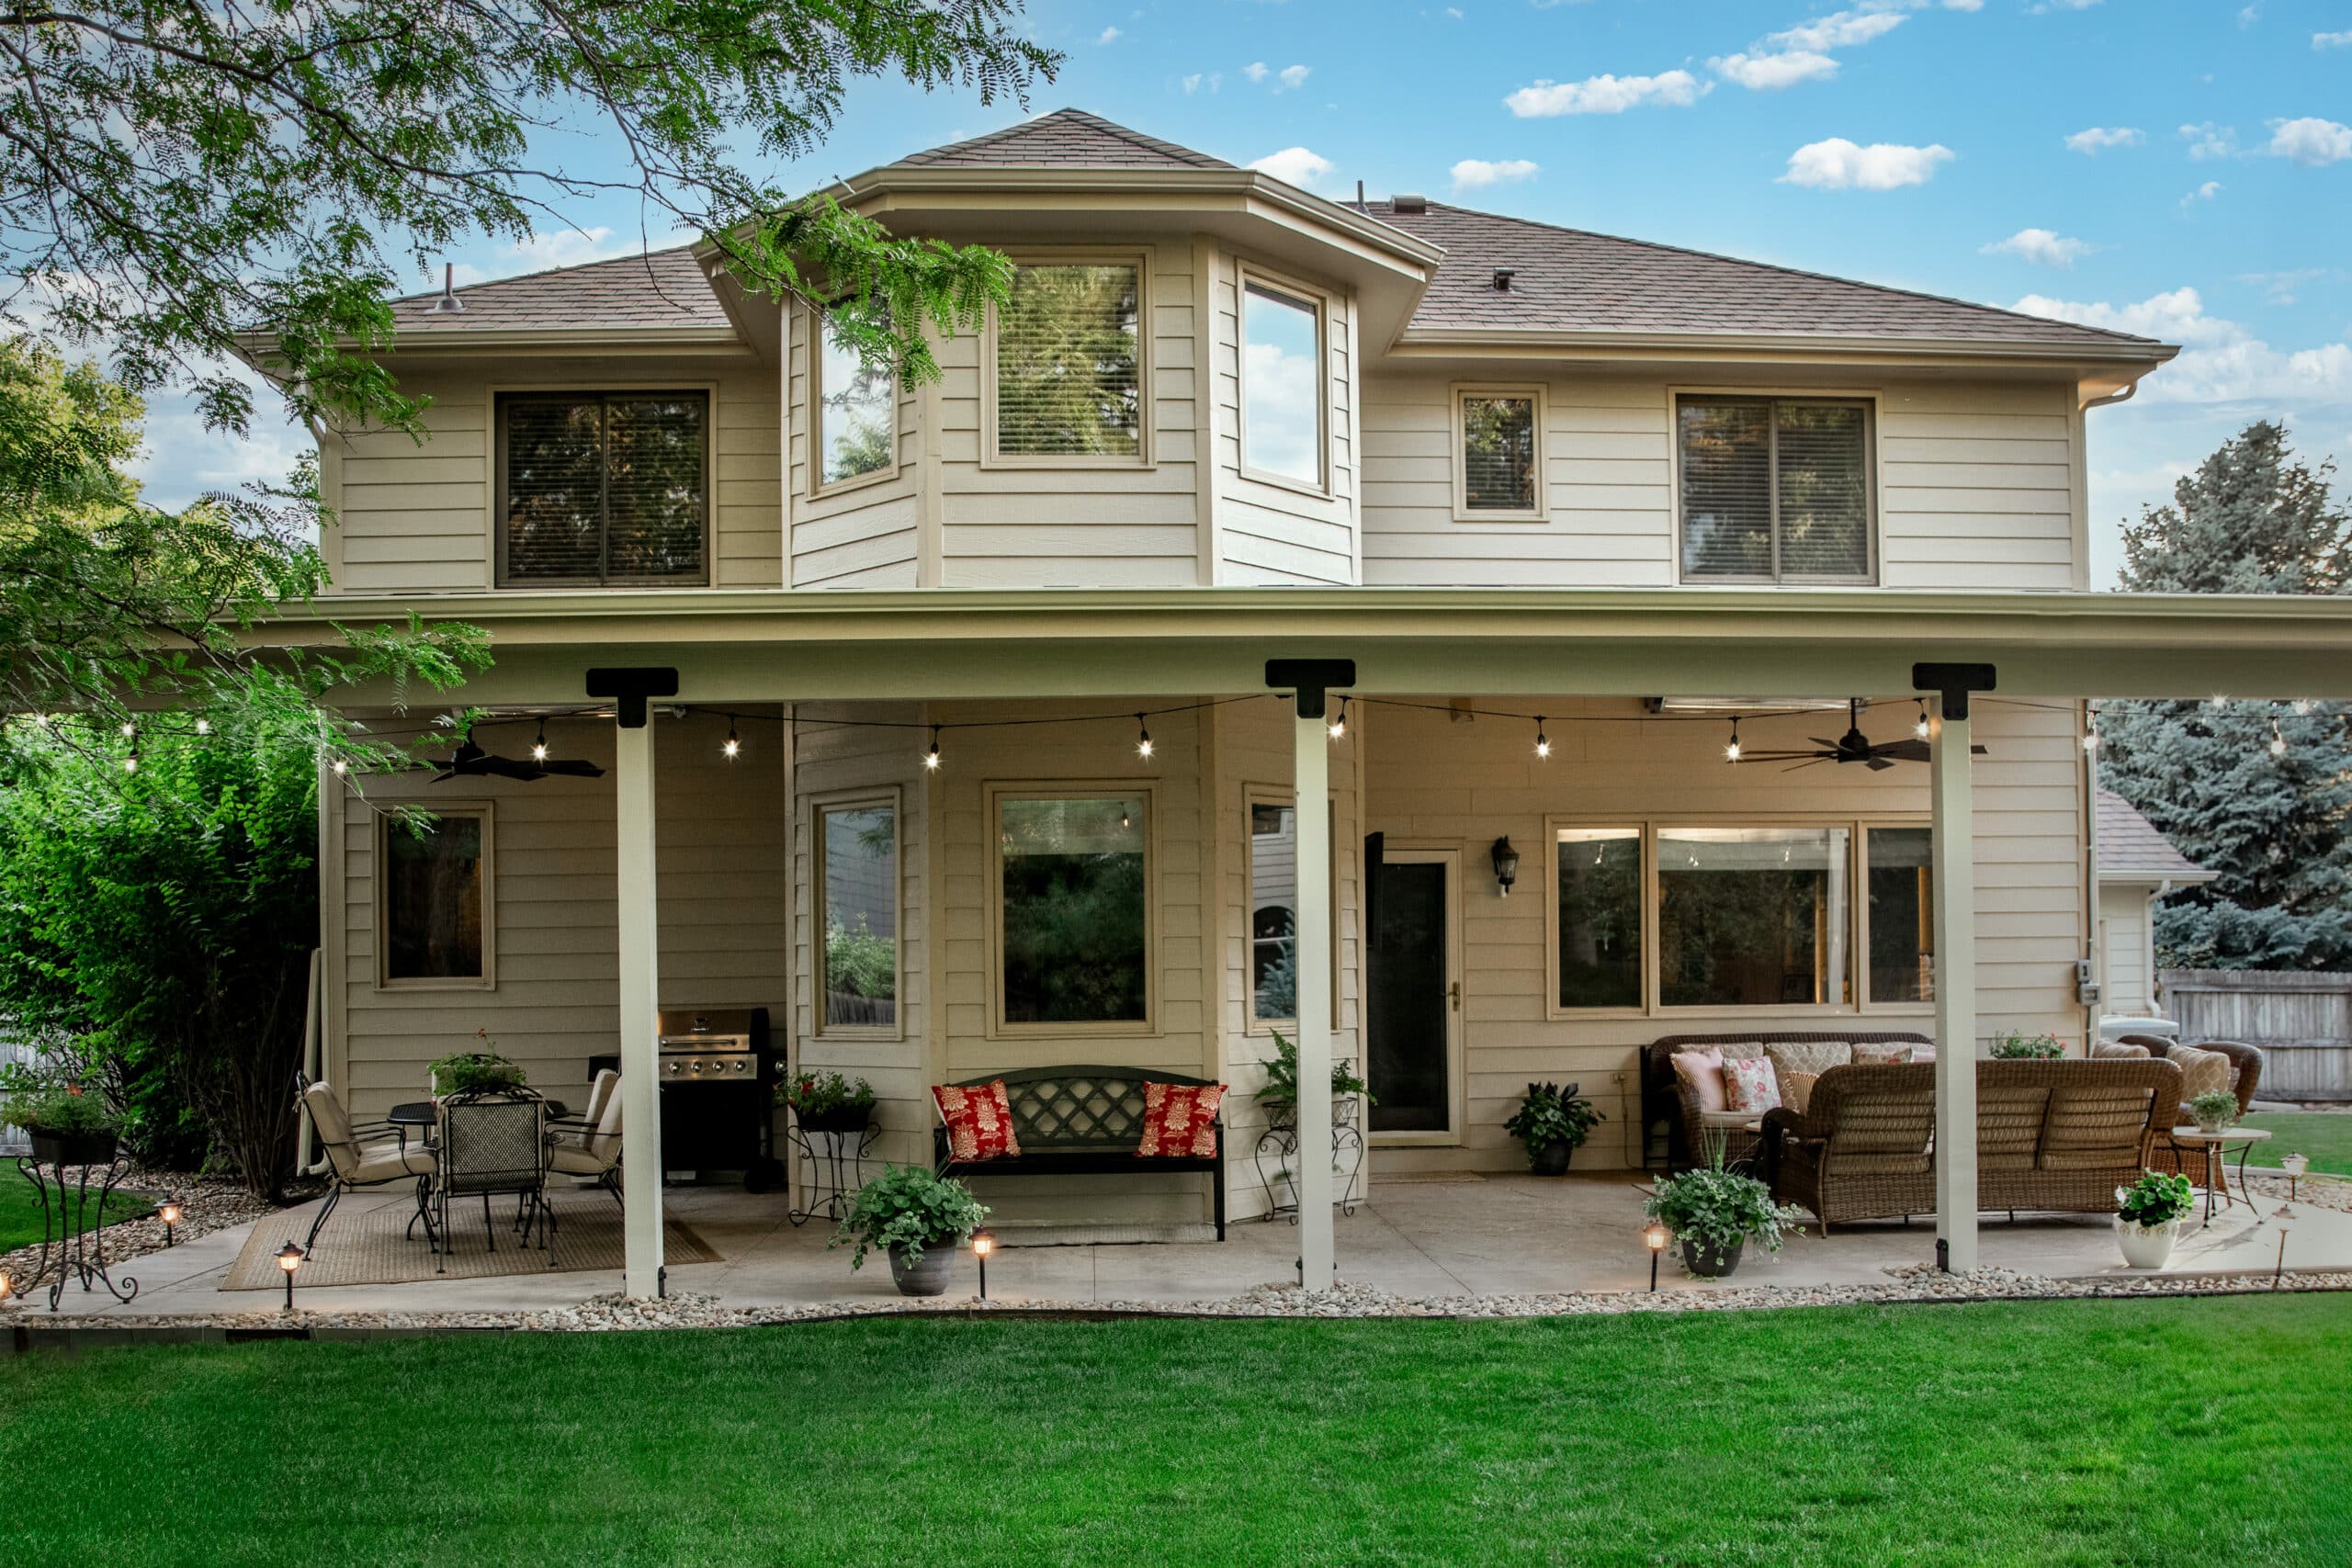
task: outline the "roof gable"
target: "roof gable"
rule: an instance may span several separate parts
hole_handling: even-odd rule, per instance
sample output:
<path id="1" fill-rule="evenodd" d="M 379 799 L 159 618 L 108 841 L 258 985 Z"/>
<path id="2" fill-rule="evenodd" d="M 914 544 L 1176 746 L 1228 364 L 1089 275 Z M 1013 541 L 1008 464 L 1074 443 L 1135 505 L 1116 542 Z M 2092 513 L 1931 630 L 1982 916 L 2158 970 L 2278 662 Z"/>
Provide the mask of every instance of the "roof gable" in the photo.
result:
<path id="1" fill-rule="evenodd" d="M 889 167 L 1088 167 L 1129 169 L 1178 168 L 1230 170 L 1234 165 L 1190 149 L 1137 132 L 1077 108 L 1064 108 L 998 131 L 907 155 Z"/>
<path id="2" fill-rule="evenodd" d="M 690 247 L 681 247 L 468 285 L 453 290 L 464 310 L 442 310 L 440 289 L 391 300 L 396 331 L 402 334 L 458 333 L 605 330 L 731 330 L 732 324 Z"/>
<path id="3" fill-rule="evenodd" d="M 2102 879 L 2188 882 L 2211 882 L 2219 874 L 2188 859 L 2126 799 L 2102 787 L 2097 791 L 2097 866 Z"/>

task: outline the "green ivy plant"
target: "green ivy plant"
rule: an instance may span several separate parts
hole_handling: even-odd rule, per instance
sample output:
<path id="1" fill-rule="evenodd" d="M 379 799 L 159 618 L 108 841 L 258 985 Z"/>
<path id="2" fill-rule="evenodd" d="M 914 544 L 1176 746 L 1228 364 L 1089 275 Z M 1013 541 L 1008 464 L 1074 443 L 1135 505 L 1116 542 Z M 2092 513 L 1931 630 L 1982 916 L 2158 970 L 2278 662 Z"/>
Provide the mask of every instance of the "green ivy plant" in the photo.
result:
<path id="1" fill-rule="evenodd" d="M 1558 1143 L 1578 1148 L 1586 1142 L 1592 1127 L 1606 1117 L 1579 1094 L 1580 1085 L 1572 1083 L 1564 1089 L 1556 1082 L 1530 1083 L 1519 1109 L 1503 1124 L 1505 1131 L 1523 1142 L 1532 1161 L 1540 1149 Z"/>
<path id="2" fill-rule="evenodd" d="M 2241 1111 L 2235 1094 L 2227 1090 L 2208 1090 L 2193 1097 L 2188 1103 L 2187 1108 L 2192 1119 L 2199 1125 L 2226 1126 L 2237 1120 Z"/>
<path id="3" fill-rule="evenodd" d="M 1295 1043 L 1277 1031 L 1272 1033 L 1277 1054 L 1265 1065 L 1266 1081 L 1253 1098 L 1268 1105 L 1294 1105 L 1298 1098 L 1298 1054 Z M 1377 1103 L 1364 1079 L 1355 1074 L 1353 1059 L 1334 1057 L 1330 1070 L 1330 1094 L 1335 1098 L 1362 1094 L 1367 1105 Z"/>
<path id="4" fill-rule="evenodd" d="M 2124 1223 L 2150 1228 L 2165 1225 L 2187 1216 L 2194 1208 L 2194 1189 L 2188 1178 L 2184 1174 L 2146 1171 L 2130 1186 L 2116 1188 L 2119 1219 Z"/>
<path id="5" fill-rule="evenodd" d="M 1688 1264 L 1693 1245 L 1706 1252 L 1724 1252 L 1752 1238 L 1775 1252 L 1782 1246 L 1784 1230 L 1798 1226 L 1804 1212 L 1795 1205 L 1775 1205 L 1766 1183 L 1724 1166 L 1724 1143 L 1719 1138 L 1710 1141 L 1708 1165 L 1658 1180 L 1645 1205 L 1645 1216 L 1661 1221 L 1675 1234 L 1678 1255 Z"/>
<path id="6" fill-rule="evenodd" d="M 1990 1051 L 1991 1058 L 2000 1060 L 2052 1060 L 2064 1056 L 2064 1043 L 2049 1034 L 2028 1036 L 2013 1029 L 1995 1043 Z"/>
<path id="7" fill-rule="evenodd" d="M 989 1213 L 960 1180 L 940 1176 L 922 1166 L 890 1166 L 861 1189 L 828 1247 L 854 1242 L 853 1269 L 861 1268 L 869 1249 L 899 1250 L 909 1266 L 920 1261 L 926 1247 L 943 1245 L 954 1247 L 967 1241 Z"/>

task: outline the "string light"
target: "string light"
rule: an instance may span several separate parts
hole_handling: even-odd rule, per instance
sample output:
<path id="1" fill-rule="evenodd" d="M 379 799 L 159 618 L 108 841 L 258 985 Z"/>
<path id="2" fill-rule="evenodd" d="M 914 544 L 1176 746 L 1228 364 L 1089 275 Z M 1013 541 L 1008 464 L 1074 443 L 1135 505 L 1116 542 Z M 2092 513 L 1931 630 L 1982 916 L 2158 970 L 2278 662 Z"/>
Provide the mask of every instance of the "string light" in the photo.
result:
<path id="1" fill-rule="evenodd" d="M 194 733 L 199 737 L 208 736 L 210 732 L 210 725 L 209 719 L 200 716 L 194 719 Z"/>
<path id="2" fill-rule="evenodd" d="M 931 740 L 928 751 L 923 759 L 923 765 L 926 770 L 932 772 L 937 772 L 942 764 L 939 745 L 940 726 L 933 726 L 931 731 Z"/>
<path id="3" fill-rule="evenodd" d="M 1340 706 L 1338 714 L 1328 728 L 1328 733 L 1330 739 L 1335 742 L 1340 740 L 1345 734 L 1347 722 L 1346 718 L 1348 699 L 1344 696 L 1340 699 Z"/>
<path id="4" fill-rule="evenodd" d="M 1139 757 L 1148 761 L 1154 756 L 1154 744 L 1145 722 L 1145 714 L 1136 713 L 1139 729 L 1136 750 Z"/>
<path id="5" fill-rule="evenodd" d="M 2287 754 L 2288 743 L 2282 730 L 2278 717 L 2274 715 L 2272 718 L 2272 735 L 2268 744 L 2268 750 L 2273 758 L 2282 758 Z"/>
<path id="6" fill-rule="evenodd" d="M 137 731 L 135 721 L 126 721 L 120 725 L 120 734 L 127 739 L 134 739 Z"/>
<path id="7" fill-rule="evenodd" d="M 2101 744 L 2101 738 L 2095 725 L 2086 728 L 2081 741 L 2082 747 L 2086 753 L 2097 753 Z"/>
<path id="8" fill-rule="evenodd" d="M 537 735 L 531 749 L 531 755 L 534 761 L 543 763 L 548 761 L 549 752 L 545 731 L 545 720 L 543 716 L 538 723 Z"/>
<path id="9" fill-rule="evenodd" d="M 332 761 L 332 771 L 339 777 L 347 775 L 349 764 L 346 759 L 338 756 Z"/>
<path id="10" fill-rule="evenodd" d="M 1742 754 L 1742 749 L 1738 732 L 1738 719 L 1735 717 L 1731 721 L 1731 732 L 1729 740 L 1724 749 L 1725 761 L 1736 764 L 1739 761 Z"/>
<path id="11" fill-rule="evenodd" d="M 1553 747 L 1544 730 L 1545 717 L 1538 715 L 1535 721 L 1537 726 L 1537 734 L 1534 748 L 1534 753 L 1539 760 L 1548 760 Z"/>
<path id="12" fill-rule="evenodd" d="M 121 728 L 121 733 L 130 743 L 122 764 L 123 770 L 127 774 L 137 773 L 140 763 L 136 726 L 132 723 L 125 723 Z"/>
<path id="13" fill-rule="evenodd" d="M 734 718 L 729 715 L 729 729 L 726 739 L 722 745 L 722 753 L 725 759 L 732 761 L 739 758 L 741 748 L 741 743 L 736 732 Z"/>
<path id="14" fill-rule="evenodd" d="M 1917 716 L 1913 728 L 1915 737 L 1921 739 L 1926 739 L 1929 738 L 1931 727 L 1929 716 L 1923 698 L 1917 700 Z"/>
<path id="15" fill-rule="evenodd" d="M 2312 699 L 2295 699 L 2290 705 L 2293 713 L 2298 716 L 2309 716 L 2314 705 Z"/>

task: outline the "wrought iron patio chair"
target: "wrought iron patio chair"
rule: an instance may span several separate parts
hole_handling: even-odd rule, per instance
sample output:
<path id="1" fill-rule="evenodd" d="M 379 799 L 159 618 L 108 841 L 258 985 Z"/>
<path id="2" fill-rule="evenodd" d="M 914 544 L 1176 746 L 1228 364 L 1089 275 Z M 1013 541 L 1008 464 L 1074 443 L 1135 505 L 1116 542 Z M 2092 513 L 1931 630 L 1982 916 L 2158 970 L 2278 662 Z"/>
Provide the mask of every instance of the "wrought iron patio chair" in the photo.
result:
<path id="1" fill-rule="evenodd" d="M 433 1190 L 439 1218 L 436 1272 L 446 1272 L 447 1258 L 455 1242 L 451 1215 L 453 1200 L 476 1196 L 481 1198 L 487 1249 L 495 1252 L 495 1226 L 491 1201 L 493 1195 L 514 1195 L 526 1206 L 525 1245 L 528 1246 L 528 1220 L 541 1221 L 541 1247 L 548 1246 L 544 1190 L 548 1163 L 546 1101 L 523 1089 L 485 1089 L 450 1097 L 442 1102 L 437 1121 L 437 1170 Z"/>
<path id="2" fill-rule="evenodd" d="M 327 1197 L 306 1238 L 303 1251 L 310 1252 L 345 1192 L 411 1180 L 416 1183 L 416 1212 L 409 1223 L 412 1235 L 418 1218 L 424 1221 L 430 1239 L 435 1224 L 428 1203 L 435 1165 L 431 1151 L 407 1145 L 404 1130 L 384 1122 L 355 1122 L 331 1086 L 314 1082 L 302 1089 L 300 1105 L 307 1111 L 330 1163 L 330 1186 Z M 384 1131 L 396 1134 L 392 1140 L 363 1144 L 362 1138 Z"/>

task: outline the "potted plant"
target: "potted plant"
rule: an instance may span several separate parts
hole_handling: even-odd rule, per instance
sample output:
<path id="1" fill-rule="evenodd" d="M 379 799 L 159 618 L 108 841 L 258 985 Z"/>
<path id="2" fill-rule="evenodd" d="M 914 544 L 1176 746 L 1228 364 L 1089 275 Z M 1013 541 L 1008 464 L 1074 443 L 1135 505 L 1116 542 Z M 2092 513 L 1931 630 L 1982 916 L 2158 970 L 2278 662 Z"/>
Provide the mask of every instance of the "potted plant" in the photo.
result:
<path id="1" fill-rule="evenodd" d="M 2187 1109 L 2199 1131 L 2208 1134 L 2220 1134 L 2238 1118 L 2240 1109 L 2235 1094 L 2226 1090 L 2209 1090 L 2196 1095 L 2188 1101 Z"/>
<path id="2" fill-rule="evenodd" d="M 956 1247 L 968 1239 L 989 1213 L 958 1179 L 939 1176 L 922 1166 L 891 1166 L 861 1188 L 829 1247 L 854 1242 L 853 1269 L 861 1268 L 869 1248 L 881 1248 L 888 1253 L 894 1280 L 903 1295 L 934 1296 L 944 1293 Z"/>
<path id="3" fill-rule="evenodd" d="M 1277 1031 L 1272 1033 L 1276 1055 L 1265 1064 L 1266 1080 L 1253 1097 L 1267 1108 L 1270 1124 L 1277 1129 L 1295 1126 L 1298 1089 L 1298 1056 L 1296 1043 Z M 1333 1058 L 1329 1075 L 1329 1091 L 1334 1100 L 1334 1125 L 1353 1119 L 1353 1101 L 1360 1096 L 1365 1105 L 1377 1103 L 1365 1080 L 1355 1074 L 1353 1058 Z"/>
<path id="4" fill-rule="evenodd" d="M 436 1099 L 487 1090 L 510 1090 L 523 1087 L 527 1079 L 524 1067 L 497 1052 L 497 1043 L 487 1034 L 486 1028 L 477 1030 L 477 1039 L 483 1043 L 483 1049 L 448 1055 L 433 1062 L 429 1066 L 431 1091 Z"/>
<path id="5" fill-rule="evenodd" d="M 1518 1110 L 1503 1124 L 1505 1131 L 1523 1143 L 1534 1174 L 1557 1177 L 1566 1172 L 1574 1149 L 1586 1142 L 1591 1127 L 1606 1117 L 1579 1094 L 1580 1084 L 1530 1083 Z"/>
<path id="6" fill-rule="evenodd" d="M 0 1071 L 0 1121 L 24 1127 L 29 1135 L 33 1160 L 52 1167 L 112 1164 L 119 1149 L 121 1117 L 107 1102 L 107 1096 L 61 1067 L 12 1064 Z"/>
<path id="7" fill-rule="evenodd" d="M 1673 1232 L 1679 1257 L 1689 1272 L 1704 1278 L 1726 1277 L 1736 1269 L 1747 1240 L 1758 1240 L 1769 1250 L 1779 1250 L 1784 1229 L 1797 1224 L 1804 1213 L 1793 1205 L 1776 1205 L 1765 1183 L 1724 1166 L 1723 1140 L 1711 1140 L 1708 1164 L 1659 1180 L 1644 1206 L 1646 1216 L 1662 1222 Z"/>
<path id="8" fill-rule="evenodd" d="M 837 1070 L 820 1074 L 805 1073 L 776 1084 L 776 1102 L 790 1109 L 805 1133 L 862 1134 L 870 1123 L 877 1097 L 869 1081 L 862 1077 L 851 1081 Z"/>
<path id="9" fill-rule="evenodd" d="M 2187 1175 L 2145 1171 L 2132 1185 L 2116 1189 L 2118 1209 L 2115 1222 L 2119 1243 L 2128 1267 L 2151 1269 L 2164 1268 L 2173 1249 L 2180 1221 L 2193 1211 L 2194 1189 Z"/>
<path id="10" fill-rule="evenodd" d="M 1989 1055 L 1996 1060 L 2052 1060 L 2063 1058 L 2065 1053 L 2064 1043 L 2054 1036 L 2044 1034 L 2029 1036 L 2013 1030 L 1995 1042 Z"/>

